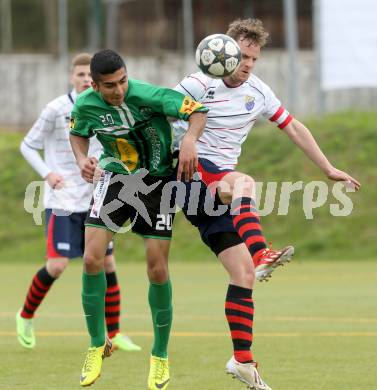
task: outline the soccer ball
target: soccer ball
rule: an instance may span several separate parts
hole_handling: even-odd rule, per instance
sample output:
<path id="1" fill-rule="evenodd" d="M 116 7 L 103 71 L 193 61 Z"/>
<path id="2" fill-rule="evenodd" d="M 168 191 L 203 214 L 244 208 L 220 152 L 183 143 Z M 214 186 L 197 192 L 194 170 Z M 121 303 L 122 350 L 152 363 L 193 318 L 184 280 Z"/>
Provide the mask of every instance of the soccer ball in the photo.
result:
<path id="1" fill-rule="evenodd" d="M 213 78 L 222 78 L 231 75 L 237 68 L 241 60 L 241 51 L 236 41 L 232 38 L 224 34 L 216 34 L 205 37 L 199 44 L 196 51 L 196 62 L 203 73 Z"/>

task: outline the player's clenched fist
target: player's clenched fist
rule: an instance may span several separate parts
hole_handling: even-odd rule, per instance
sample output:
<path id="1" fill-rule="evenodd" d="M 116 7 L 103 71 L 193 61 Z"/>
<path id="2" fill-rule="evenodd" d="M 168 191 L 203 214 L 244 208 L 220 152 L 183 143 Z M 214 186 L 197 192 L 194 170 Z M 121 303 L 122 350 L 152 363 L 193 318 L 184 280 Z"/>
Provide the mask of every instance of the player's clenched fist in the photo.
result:
<path id="1" fill-rule="evenodd" d="M 94 157 L 87 157 L 80 160 L 79 163 L 80 172 L 83 179 L 90 183 L 94 182 L 93 181 L 93 177 L 98 163 L 98 160 Z"/>

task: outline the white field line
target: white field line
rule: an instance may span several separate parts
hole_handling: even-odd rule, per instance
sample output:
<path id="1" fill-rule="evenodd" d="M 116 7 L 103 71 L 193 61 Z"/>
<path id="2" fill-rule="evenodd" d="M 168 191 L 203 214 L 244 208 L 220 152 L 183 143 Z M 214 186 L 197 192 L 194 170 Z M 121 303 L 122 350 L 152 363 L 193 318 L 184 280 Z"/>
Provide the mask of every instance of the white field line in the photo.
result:
<path id="1" fill-rule="evenodd" d="M 258 316 L 258 321 L 281 322 L 320 322 L 343 323 L 377 323 L 377 318 L 343 317 L 333 317 L 311 316 Z M 202 320 L 219 321 L 223 322 L 223 317 L 221 312 L 217 319 L 212 316 L 194 315 L 175 314 L 175 320 Z M 38 313 L 38 317 L 45 318 L 81 318 L 85 315 L 82 313 Z M 122 318 L 130 320 L 150 319 L 150 314 L 128 314 L 128 313 L 121 316 Z M 15 312 L 0 312 L 0 318 L 15 318 Z"/>
<path id="2" fill-rule="evenodd" d="M 271 338 L 276 337 L 377 337 L 377 332 L 369 332 L 364 332 L 258 332 L 258 338 L 261 337 Z M 171 337 L 181 337 L 185 338 L 194 337 L 229 337 L 228 332 L 172 332 Z M 38 331 L 36 333 L 38 337 L 78 337 L 87 336 L 88 332 L 66 331 Z M 153 337 L 153 333 L 149 332 L 127 331 L 127 335 L 134 336 Z M 0 337 L 11 337 L 16 336 L 16 332 L 4 331 L 0 331 Z"/>

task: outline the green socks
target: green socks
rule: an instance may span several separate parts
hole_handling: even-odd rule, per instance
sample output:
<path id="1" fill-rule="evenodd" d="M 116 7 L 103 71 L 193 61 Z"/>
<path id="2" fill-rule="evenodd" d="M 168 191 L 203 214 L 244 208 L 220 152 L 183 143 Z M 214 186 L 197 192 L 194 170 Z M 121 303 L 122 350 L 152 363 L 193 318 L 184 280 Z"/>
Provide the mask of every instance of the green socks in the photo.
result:
<path id="1" fill-rule="evenodd" d="M 82 282 L 83 282 L 82 301 L 88 330 L 91 337 L 91 347 L 97 347 L 102 346 L 105 342 L 105 305 L 106 279 L 104 271 L 94 275 L 83 273 Z M 154 332 L 154 342 L 152 350 L 152 355 L 163 358 L 167 358 L 167 350 L 172 320 L 172 290 L 170 280 L 163 284 L 158 284 L 150 283 L 148 298 L 151 310 Z"/>
<path id="2" fill-rule="evenodd" d="M 152 316 L 154 335 L 154 343 L 152 349 L 152 355 L 163 358 L 167 358 L 167 350 L 171 326 L 172 324 L 172 289 L 170 279 L 166 283 L 160 284 L 150 283 L 148 298 Z"/>
<path id="3" fill-rule="evenodd" d="M 102 346 L 105 342 L 105 304 L 106 282 L 105 274 L 103 271 L 97 274 L 89 275 L 84 272 L 82 276 L 82 303 L 88 330 L 91 337 L 91 347 L 97 347 Z"/>

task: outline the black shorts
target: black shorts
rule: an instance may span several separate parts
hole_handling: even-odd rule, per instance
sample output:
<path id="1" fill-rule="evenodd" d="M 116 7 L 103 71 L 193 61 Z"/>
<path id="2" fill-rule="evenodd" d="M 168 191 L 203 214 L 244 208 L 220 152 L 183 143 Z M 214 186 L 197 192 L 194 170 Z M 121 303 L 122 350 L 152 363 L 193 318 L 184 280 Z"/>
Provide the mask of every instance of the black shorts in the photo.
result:
<path id="1" fill-rule="evenodd" d="M 223 251 L 234 246 L 240 245 L 244 243 L 238 234 L 239 233 L 233 232 L 218 232 L 212 234 L 208 236 L 208 244 L 207 244 L 210 248 L 215 254 L 217 256 Z"/>
<path id="2" fill-rule="evenodd" d="M 202 196 L 198 205 L 198 211 L 197 215 L 188 214 L 187 202 L 182 209 L 187 220 L 199 230 L 203 242 L 217 255 L 224 250 L 243 243 L 243 241 L 235 230 L 229 208 L 227 210 L 224 214 L 217 216 L 208 216 L 203 207 L 205 197 Z M 217 196 L 214 202 L 215 207 L 221 205 L 222 205 Z M 190 188 L 190 183 L 186 183 L 187 187 Z M 205 184 L 203 187 L 204 191 L 206 190 Z"/>
<path id="3" fill-rule="evenodd" d="M 182 210 L 187 218 L 199 231 L 203 242 L 217 255 L 222 251 L 229 248 L 243 243 L 242 239 L 240 238 L 233 225 L 233 220 L 230 214 L 230 206 L 223 205 L 216 191 L 214 195 L 214 187 L 210 187 L 210 183 L 207 178 L 219 180 L 227 173 L 231 172 L 231 170 L 222 170 L 212 163 L 204 159 L 199 159 L 200 167 L 201 181 L 196 180 L 188 182 L 183 182 L 186 187 L 186 195 L 183 202 L 178 201 L 178 205 Z M 208 205 L 214 211 L 211 215 L 208 210 Z M 214 215 L 220 208 L 225 211 Z M 210 206 L 208 200 L 212 198 Z"/>
<path id="4" fill-rule="evenodd" d="M 84 225 L 104 228 L 115 233 L 123 233 L 131 231 L 147 238 L 170 239 L 172 235 L 172 227 L 174 215 L 174 206 L 169 210 L 161 206 L 162 193 L 164 186 L 170 178 L 164 177 L 152 177 L 143 172 L 129 175 L 119 174 L 108 171 L 104 171 L 94 191 L 90 209 Z"/>

